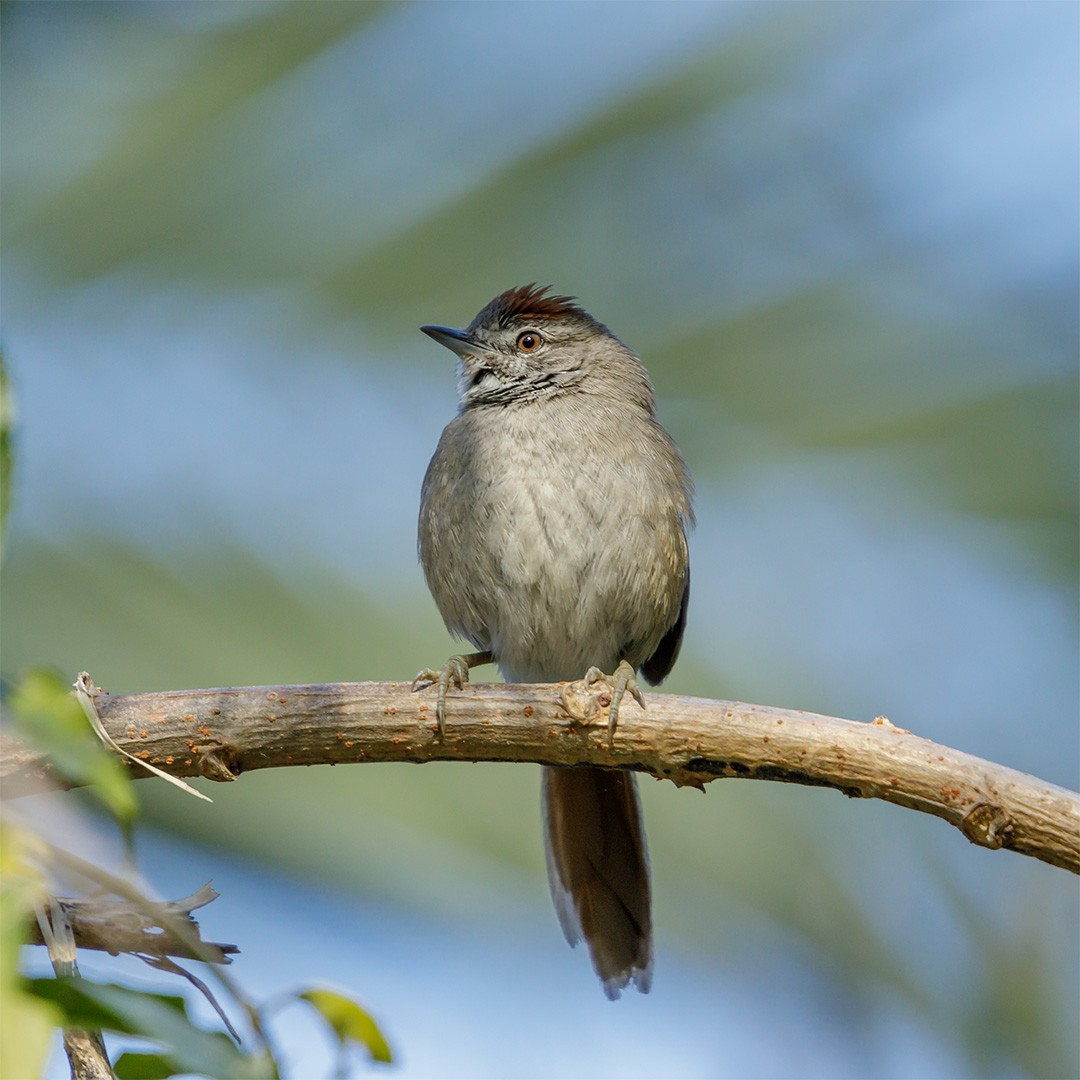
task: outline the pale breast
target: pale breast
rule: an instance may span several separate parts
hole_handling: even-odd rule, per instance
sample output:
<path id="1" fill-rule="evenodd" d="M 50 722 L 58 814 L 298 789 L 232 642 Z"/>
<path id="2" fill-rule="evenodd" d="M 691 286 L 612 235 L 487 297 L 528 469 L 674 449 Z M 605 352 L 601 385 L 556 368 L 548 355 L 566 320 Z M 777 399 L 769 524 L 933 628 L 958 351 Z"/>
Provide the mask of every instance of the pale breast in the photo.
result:
<path id="1" fill-rule="evenodd" d="M 505 677 L 513 681 L 544 681 L 579 678 L 591 664 L 610 672 L 623 657 L 638 667 L 651 653 L 678 616 L 687 567 L 685 528 L 689 507 L 685 470 L 676 450 L 658 426 L 635 416 L 634 437 L 626 438 L 624 424 L 598 430 L 587 407 L 553 408 L 500 409 L 459 416 L 441 443 L 425 486 L 425 504 L 431 503 L 430 484 L 438 484 L 452 504 L 421 516 L 421 549 L 433 594 L 449 626 L 494 653 Z"/>

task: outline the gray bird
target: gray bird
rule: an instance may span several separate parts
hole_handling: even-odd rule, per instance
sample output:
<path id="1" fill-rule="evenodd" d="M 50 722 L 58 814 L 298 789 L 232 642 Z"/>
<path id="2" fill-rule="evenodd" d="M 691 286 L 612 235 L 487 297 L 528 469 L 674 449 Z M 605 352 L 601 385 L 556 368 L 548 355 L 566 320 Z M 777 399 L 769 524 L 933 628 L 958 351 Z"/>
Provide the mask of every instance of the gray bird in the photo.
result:
<path id="1" fill-rule="evenodd" d="M 459 412 L 443 432 L 423 482 L 419 524 L 419 552 L 428 586 L 450 632 L 471 642 L 478 652 L 451 658 L 442 669 L 421 671 L 413 686 L 436 682 L 441 731 L 448 685 L 462 686 L 471 667 L 494 662 L 509 682 L 604 681 L 612 687 L 608 737 L 613 737 L 623 694 L 628 691 L 643 705 L 635 674 L 655 684 L 667 676 L 677 658 L 685 625 L 689 590 L 687 531 L 692 524 L 691 482 L 678 448 L 656 419 L 654 389 L 638 357 L 569 297 L 532 285 L 506 291 L 487 304 L 464 331 L 438 326 L 420 328 L 458 356 Z M 614 1000 L 629 983 L 647 993 L 652 975 L 650 892 L 645 840 L 634 776 L 616 769 L 544 767 L 542 786 L 549 882 L 560 924 L 571 946 L 584 938 L 607 996 Z"/>

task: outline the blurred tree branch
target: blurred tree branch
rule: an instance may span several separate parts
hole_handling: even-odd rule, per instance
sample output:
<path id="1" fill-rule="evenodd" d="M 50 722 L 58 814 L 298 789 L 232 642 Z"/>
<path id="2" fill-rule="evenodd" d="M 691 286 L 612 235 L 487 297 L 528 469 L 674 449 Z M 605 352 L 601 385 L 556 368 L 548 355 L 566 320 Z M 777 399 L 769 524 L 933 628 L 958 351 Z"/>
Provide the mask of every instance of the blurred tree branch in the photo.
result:
<path id="1" fill-rule="evenodd" d="M 230 964 L 232 955 L 239 951 L 236 945 L 202 941 L 198 925 L 192 916 L 193 911 L 212 902 L 220 895 L 207 884 L 189 896 L 172 902 L 135 904 L 128 900 L 99 895 L 87 898 L 57 898 L 55 902 L 67 918 L 76 948 L 105 951 L 112 955 L 127 953 L 154 960 L 170 957 L 183 957 L 211 963 Z M 39 924 L 31 924 L 28 939 L 30 944 L 46 944 Z M 178 936 L 172 929 L 178 919 L 188 930 L 191 940 Z"/>
<path id="2" fill-rule="evenodd" d="M 445 739 L 437 737 L 434 690 L 411 692 L 409 683 L 357 683 L 234 688 L 117 695 L 98 692 L 95 701 L 104 728 L 119 747 L 173 775 L 228 781 L 249 770 L 273 767 L 368 762 L 503 761 L 627 768 L 696 787 L 725 776 L 832 787 L 851 797 L 877 798 L 943 818 L 979 846 L 1010 849 L 1080 873 L 1080 796 L 1069 790 L 913 735 L 879 716 L 872 724 L 771 707 L 650 693 L 645 711 L 629 700 L 623 704 L 613 747 L 606 742 L 606 690 L 577 683 L 546 685 L 473 684 L 450 694 Z M 7 735 L 0 750 L 0 785 L 5 798 L 65 785 L 50 761 Z"/>

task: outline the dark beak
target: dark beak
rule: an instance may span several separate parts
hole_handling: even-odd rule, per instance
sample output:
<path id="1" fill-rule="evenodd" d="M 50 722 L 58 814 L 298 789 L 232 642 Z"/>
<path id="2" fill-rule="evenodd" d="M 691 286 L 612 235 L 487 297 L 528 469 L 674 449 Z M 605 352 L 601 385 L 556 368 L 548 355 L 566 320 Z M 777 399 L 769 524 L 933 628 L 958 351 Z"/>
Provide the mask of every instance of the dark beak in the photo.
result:
<path id="1" fill-rule="evenodd" d="M 420 326 L 421 331 L 440 344 L 446 347 L 460 356 L 473 355 L 478 351 L 476 343 L 465 331 L 447 327 L 432 325 Z"/>

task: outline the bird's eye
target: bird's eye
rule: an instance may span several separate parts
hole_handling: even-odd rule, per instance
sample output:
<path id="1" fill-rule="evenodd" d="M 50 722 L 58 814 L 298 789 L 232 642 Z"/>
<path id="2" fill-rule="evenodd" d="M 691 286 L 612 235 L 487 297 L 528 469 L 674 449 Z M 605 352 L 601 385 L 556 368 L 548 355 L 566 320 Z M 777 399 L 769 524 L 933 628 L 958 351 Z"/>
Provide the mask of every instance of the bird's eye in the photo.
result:
<path id="1" fill-rule="evenodd" d="M 532 352 L 537 350 L 543 343 L 543 338 L 537 333 L 533 331 L 525 331 L 518 335 L 516 342 L 517 348 L 525 352 Z"/>

